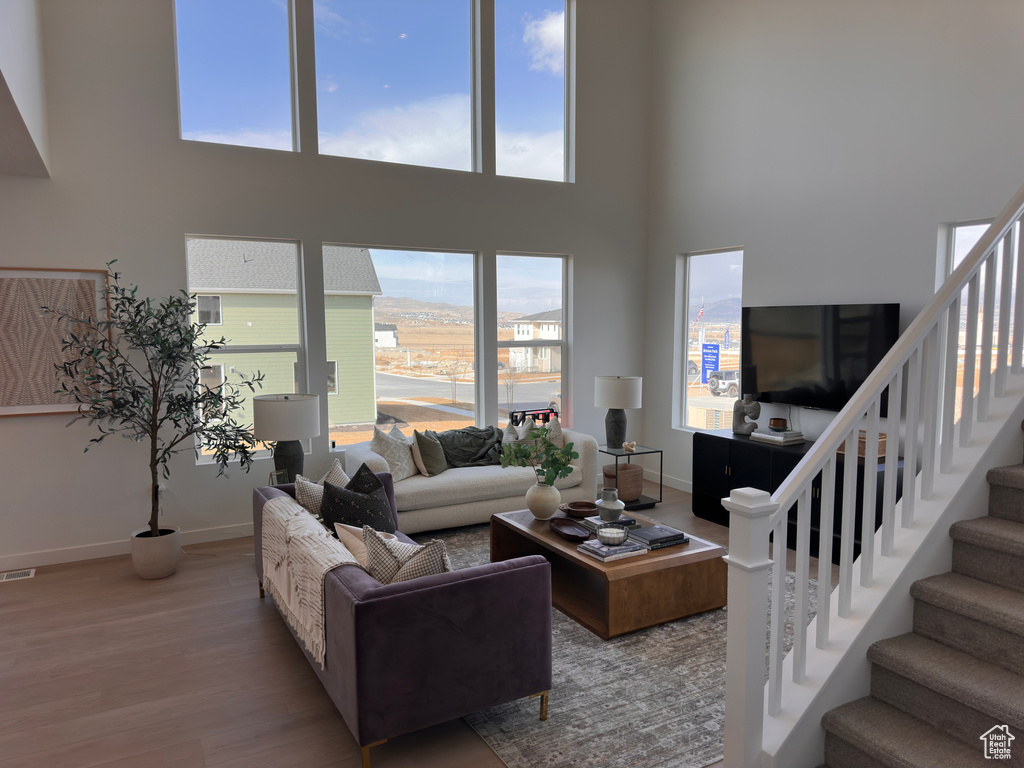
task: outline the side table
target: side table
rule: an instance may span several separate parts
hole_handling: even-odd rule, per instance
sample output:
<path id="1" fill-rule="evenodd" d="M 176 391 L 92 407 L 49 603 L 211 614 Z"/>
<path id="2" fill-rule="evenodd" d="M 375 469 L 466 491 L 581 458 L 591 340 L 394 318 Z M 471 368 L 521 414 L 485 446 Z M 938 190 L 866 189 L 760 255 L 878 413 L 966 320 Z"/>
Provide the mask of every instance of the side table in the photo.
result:
<path id="1" fill-rule="evenodd" d="M 615 457 L 616 477 L 616 485 L 618 485 L 618 470 L 620 459 L 625 457 L 627 464 L 632 464 L 631 460 L 634 456 L 654 454 L 659 454 L 659 495 L 657 499 L 644 495 L 633 501 L 625 503 L 625 511 L 649 509 L 663 500 L 663 451 L 660 449 L 637 445 L 632 452 L 628 452 L 621 448 L 611 448 L 606 445 L 598 445 L 599 452 Z"/>

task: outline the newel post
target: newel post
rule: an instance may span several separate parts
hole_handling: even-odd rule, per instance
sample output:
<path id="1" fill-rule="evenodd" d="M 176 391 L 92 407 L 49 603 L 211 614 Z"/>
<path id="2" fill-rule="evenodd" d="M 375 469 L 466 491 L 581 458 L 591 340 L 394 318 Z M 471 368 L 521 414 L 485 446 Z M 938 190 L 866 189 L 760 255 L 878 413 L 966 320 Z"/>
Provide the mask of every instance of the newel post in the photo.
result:
<path id="1" fill-rule="evenodd" d="M 732 489 L 730 497 L 721 501 L 730 514 L 729 553 L 725 559 L 728 564 L 728 593 L 726 691 L 724 768 L 754 768 L 761 765 L 766 657 L 766 608 L 769 585 L 769 540 L 771 515 L 779 508 L 767 492 L 751 488 Z"/>

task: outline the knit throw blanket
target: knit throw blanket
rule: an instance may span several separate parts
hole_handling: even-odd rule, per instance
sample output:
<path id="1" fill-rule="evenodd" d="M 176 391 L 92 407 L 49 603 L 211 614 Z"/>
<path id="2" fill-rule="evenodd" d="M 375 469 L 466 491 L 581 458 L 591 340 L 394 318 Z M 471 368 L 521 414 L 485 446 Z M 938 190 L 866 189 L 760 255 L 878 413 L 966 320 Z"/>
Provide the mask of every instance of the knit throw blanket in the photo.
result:
<path id="1" fill-rule="evenodd" d="M 276 602 L 285 618 L 321 667 L 325 667 L 324 578 L 327 572 L 341 564 L 359 565 L 351 553 L 302 507 L 290 498 L 274 498 L 263 506 L 262 552 L 263 562 L 263 586 Z"/>

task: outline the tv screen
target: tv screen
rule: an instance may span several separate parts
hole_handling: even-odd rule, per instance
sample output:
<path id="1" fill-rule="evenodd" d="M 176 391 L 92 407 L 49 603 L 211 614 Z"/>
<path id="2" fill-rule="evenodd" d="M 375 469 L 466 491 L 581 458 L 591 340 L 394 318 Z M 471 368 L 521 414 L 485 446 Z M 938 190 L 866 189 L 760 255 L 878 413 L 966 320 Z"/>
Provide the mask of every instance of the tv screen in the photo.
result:
<path id="1" fill-rule="evenodd" d="M 752 394 L 759 402 L 784 404 L 838 411 L 842 408 L 899 337 L 899 303 L 881 304 L 805 305 L 791 306 L 743 307 L 741 334 L 741 387 L 744 394 Z"/>

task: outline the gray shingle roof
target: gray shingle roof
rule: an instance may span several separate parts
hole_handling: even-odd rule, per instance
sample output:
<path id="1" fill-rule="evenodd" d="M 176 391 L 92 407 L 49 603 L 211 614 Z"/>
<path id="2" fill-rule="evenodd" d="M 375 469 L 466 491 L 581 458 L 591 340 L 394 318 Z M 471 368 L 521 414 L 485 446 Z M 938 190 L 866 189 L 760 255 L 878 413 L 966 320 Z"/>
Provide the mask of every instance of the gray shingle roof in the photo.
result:
<path id="1" fill-rule="evenodd" d="M 296 244 L 288 242 L 207 238 L 187 238 L 188 283 L 190 292 L 293 292 L 297 290 Z M 323 248 L 325 293 L 338 293 L 380 295 L 381 290 L 369 251 L 365 249 L 326 245 Z"/>
<path id="2" fill-rule="evenodd" d="M 514 322 L 518 323 L 523 322 L 553 322 L 562 323 L 562 311 L 559 307 L 558 309 L 550 310 L 522 317 L 516 318 Z"/>

